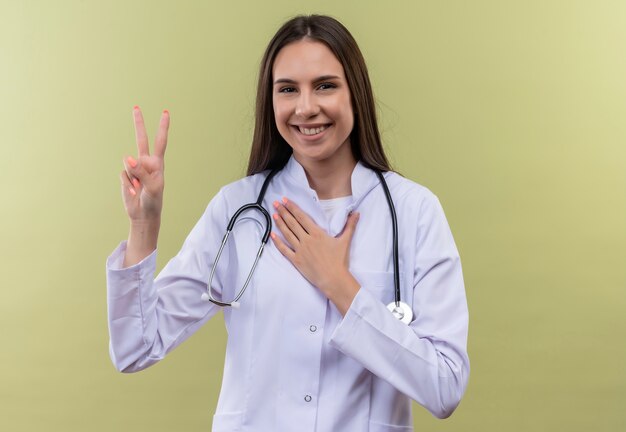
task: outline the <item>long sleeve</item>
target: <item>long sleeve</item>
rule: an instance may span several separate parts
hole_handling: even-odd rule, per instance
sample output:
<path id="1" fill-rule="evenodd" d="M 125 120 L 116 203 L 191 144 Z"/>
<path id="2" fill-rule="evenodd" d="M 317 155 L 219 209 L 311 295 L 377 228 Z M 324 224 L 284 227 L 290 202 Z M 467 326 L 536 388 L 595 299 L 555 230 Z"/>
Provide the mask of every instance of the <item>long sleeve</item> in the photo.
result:
<path id="1" fill-rule="evenodd" d="M 343 353 L 359 362 L 370 371 L 422 405 L 438 418 L 447 418 L 458 405 L 467 385 L 469 373 L 469 361 L 467 353 L 468 312 L 459 256 L 442 208 L 434 195 L 428 194 L 421 205 L 419 211 L 413 275 L 413 298 L 412 305 L 414 318 L 409 327 L 393 317 L 384 304 L 368 290 L 363 289 L 359 291 L 347 313 L 331 337 L 331 345 Z"/>
<path id="2" fill-rule="evenodd" d="M 127 243 L 123 241 L 107 260 L 107 294 L 110 343 L 110 356 L 117 370 L 124 372 L 134 372 L 144 369 L 157 362 L 191 335 L 220 309 L 214 304 L 200 299 L 207 287 L 209 272 L 222 237 L 225 224 L 226 211 L 222 196 L 218 194 L 210 203 L 203 215 L 187 237 L 179 253 L 168 262 L 155 280 L 156 251 L 134 266 L 121 268 Z M 224 269 L 228 267 L 228 254 L 224 254 L 213 282 L 213 290 L 219 294 L 222 288 Z"/>

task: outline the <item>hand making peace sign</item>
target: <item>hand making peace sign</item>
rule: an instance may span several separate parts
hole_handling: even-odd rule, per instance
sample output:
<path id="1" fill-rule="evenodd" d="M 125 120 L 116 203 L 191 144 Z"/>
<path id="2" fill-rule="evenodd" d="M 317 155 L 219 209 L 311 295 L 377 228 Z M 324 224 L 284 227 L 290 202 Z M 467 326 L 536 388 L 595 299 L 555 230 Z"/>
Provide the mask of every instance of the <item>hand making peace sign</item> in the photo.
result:
<path id="1" fill-rule="evenodd" d="M 120 173 L 122 184 L 122 194 L 125 207 L 131 222 L 147 222 L 159 220 L 161 215 L 164 185 L 164 156 L 167 144 L 167 138 L 170 120 L 169 111 L 163 110 L 154 146 L 154 153 L 150 156 L 149 149 L 149 144 L 145 128 L 143 116 L 139 107 L 135 106 L 133 110 L 136 140 L 138 151 L 137 160 L 130 155 L 124 159 L 125 170 Z"/>

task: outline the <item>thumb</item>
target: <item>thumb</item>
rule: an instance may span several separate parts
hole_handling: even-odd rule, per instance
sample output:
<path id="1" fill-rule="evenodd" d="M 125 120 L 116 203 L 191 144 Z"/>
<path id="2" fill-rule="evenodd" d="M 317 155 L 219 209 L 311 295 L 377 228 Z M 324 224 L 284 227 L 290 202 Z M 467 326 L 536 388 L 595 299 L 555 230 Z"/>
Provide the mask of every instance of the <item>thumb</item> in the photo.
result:
<path id="1" fill-rule="evenodd" d="M 351 242 L 353 235 L 356 229 L 356 226 L 361 213 L 355 212 L 351 213 L 342 232 L 339 237 L 343 239 L 345 238 L 349 244 Z"/>

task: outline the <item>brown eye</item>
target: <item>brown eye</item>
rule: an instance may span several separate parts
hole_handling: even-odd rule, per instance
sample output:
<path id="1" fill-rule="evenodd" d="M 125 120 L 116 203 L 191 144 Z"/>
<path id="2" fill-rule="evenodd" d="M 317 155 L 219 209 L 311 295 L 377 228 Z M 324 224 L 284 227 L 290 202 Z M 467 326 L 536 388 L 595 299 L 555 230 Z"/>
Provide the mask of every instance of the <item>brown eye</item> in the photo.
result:
<path id="1" fill-rule="evenodd" d="M 336 85 L 335 85 L 331 83 L 323 83 L 318 86 L 318 89 L 323 90 L 331 89 L 336 88 Z"/>

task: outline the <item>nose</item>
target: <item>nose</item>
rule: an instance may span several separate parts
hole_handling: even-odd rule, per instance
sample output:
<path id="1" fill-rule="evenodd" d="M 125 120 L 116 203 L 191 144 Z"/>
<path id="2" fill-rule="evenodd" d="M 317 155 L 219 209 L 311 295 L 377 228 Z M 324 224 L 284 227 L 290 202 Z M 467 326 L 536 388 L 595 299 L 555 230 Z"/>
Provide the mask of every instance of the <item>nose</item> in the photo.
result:
<path id="1" fill-rule="evenodd" d="M 319 106 L 315 97 L 311 92 L 307 91 L 301 91 L 296 104 L 295 114 L 299 117 L 306 118 L 310 118 L 316 116 L 320 110 Z"/>

